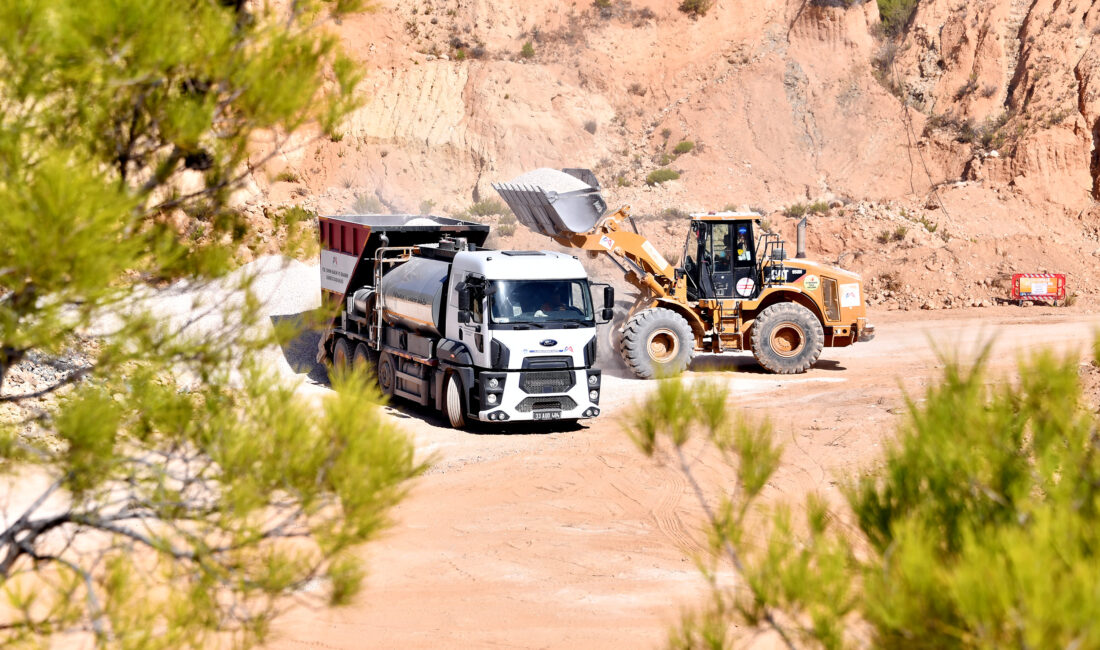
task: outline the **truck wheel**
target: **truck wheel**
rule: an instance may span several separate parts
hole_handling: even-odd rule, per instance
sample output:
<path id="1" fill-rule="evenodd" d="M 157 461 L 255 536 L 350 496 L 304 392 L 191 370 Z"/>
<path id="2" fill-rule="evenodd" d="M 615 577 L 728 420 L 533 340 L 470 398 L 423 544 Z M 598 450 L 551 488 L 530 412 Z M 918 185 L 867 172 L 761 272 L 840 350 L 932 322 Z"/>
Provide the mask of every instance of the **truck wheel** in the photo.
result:
<path id="1" fill-rule="evenodd" d="M 463 401 L 463 392 L 460 380 L 455 373 L 447 376 L 445 391 L 445 411 L 449 423 L 452 427 L 457 429 L 462 428 L 466 425 L 466 419 Z"/>
<path id="2" fill-rule="evenodd" d="M 341 373 L 347 372 L 350 366 L 351 354 L 350 346 L 348 340 L 341 336 L 337 340 L 333 347 L 332 362 L 333 367 L 336 372 Z"/>
<path id="3" fill-rule="evenodd" d="M 376 353 L 363 343 L 356 344 L 353 360 L 353 366 L 364 371 L 369 376 L 376 376 L 377 357 Z"/>
<path id="4" fill-rule="evenodd" d="M 382 352 L 377 363 L 377 382 L 379 390 L 386 398 L 393 397 L 396 380 L 396 370 L 394 361 L 392 355 L 388 352 Z"/>
<path id="5" fill-rule="evenodd" d="M 754 356 L 759 364 L 771 372 L 781 374 L 792 374 L 804 372 L 817 361 L 822 352 L 824 337 L 822 325 L 815 315 L 805 306 L 792 302 L 782 302 L 767 307 L 758 315 L 752 327 L 752 348 Z"/>
<path id="6" fill-rule="evenodd" d="M 671 310 L 663 308 L 651 308 L 634 315 L 627 323 L 622 334 L 621 350 L 626 363 L 637 376 L 645 379 L 677 374 L 685 370 L 693 357 L 695 340 L 689 324 L 682 316 Z"/>

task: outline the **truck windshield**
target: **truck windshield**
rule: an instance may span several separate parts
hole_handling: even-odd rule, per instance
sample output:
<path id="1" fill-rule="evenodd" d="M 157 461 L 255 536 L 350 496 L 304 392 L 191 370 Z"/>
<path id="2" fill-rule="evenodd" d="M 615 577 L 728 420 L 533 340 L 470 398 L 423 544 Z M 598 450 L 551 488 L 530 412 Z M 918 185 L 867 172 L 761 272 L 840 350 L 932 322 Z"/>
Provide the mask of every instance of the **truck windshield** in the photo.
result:
<path id="1" fill-rule="evenodd" d="M 504 280 L 492 281 L 489 292 L 491 323 L 506 326 L 523 324 L 550 327 L 563 326 L 567 323 L 572 323 L 589 325 L 594 324 L 593 308 L 588 283 L 585 279 L 571 280 Z"/>

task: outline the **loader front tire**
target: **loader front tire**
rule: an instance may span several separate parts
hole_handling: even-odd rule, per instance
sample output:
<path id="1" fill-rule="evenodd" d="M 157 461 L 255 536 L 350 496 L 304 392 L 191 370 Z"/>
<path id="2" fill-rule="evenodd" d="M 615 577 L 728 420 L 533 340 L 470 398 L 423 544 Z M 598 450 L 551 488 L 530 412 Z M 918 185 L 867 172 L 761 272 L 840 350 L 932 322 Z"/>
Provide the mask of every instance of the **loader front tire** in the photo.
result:
<path id="1" fill-rule="evenodd" d="M 630 368 L 638 377 L 646 379 L 675 375 L 685 371 L 693 356 L 695 340 L 690 326 L 684 317 L 671 310 L 659 307 L 647 309 L 636 314 L 628 321 L 622 333 L 621 344 L 622 356 Z"/>
<path id="2" fill-rule="evenodd" d="M 781 302 L 765 308 L 756 318 L 752 326 L 752 351 L 758 363 L 768 371 L 779 374 L 795 374 L 804 372 L 816 362 L 822 353 L 824 338 L 822 324 L 810 310 L 801 304 L 790 302 Z"/>

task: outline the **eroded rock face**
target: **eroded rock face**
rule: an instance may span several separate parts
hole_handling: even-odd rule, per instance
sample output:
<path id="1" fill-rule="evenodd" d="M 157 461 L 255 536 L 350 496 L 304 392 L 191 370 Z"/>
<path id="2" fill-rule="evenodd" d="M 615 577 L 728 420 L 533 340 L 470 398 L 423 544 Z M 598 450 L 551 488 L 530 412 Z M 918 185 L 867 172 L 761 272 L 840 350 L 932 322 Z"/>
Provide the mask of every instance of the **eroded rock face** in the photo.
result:
<path id="1" fill-rule="evenodd" d="M 479 199 L 496 198 L 489 185 L 537 167 L 584 166 L 596 171 L 611 205 L 632 204 L 635 214 L 750 207 L 772 214 L 798 202 L 939 205 L 931 189 L 966 181 L 965 200 L 951 206 L 943 227 L 963 229 L 978 251 L 1014 226 L 1012 211 L 987 224 L 990 206 L 1014 205 L 1014 210 L 1072 225 L 1064 241 L 1080 240 L 1088 260 L 1100 244 L 1090 207 L 1100 194 L 1100 2 L 1088 0 L 923 0 L 897 40 L 881 37 L 877 4 L 868 0 L 769 0 L 718 2 L 705 17 L 691 19 L 666 0 L 612 0 L 608 6 L 552 0 L 389 0 L 379 13 L 349 18 L 332 27 L 365 70 L 361 104 L 337 140 L 297 138 L 269 175 L 258 174 L 243 201 L 248 205 L 299 203 L 322 212 L 344 210 L 357 201 L 392 211 L 458 213 Z M 649 187 L 645 176 L 661 166 L 680 171 L 680 179 Z M 836 234 L 873 247 L 876 233 L 853 238 L 838 221 Z M 271 182 L 277 172 L 289 168 L 302 180 L 296 184 Z M 673 153 L 682 140 L 695 144 L 690 153 Z M 1047 253 L 1037 248 L 1029 263 L 1037 264 Z M 534 248 L 547 243 L 539 239 L 517 243 Z M 679 250 L 680 241 L 661 244 Z"/>
<path id="2" fill-rule="evenodd" d="M 908 99 L 956 130 L 962 126 L 974 132 L 968 136 L 984 149 L 999 148 L 1002 155 L 995 164 L 985 164 L 984 175 L 990 180 L 1015 186 L 1037 200 L 1049 201 L 1078 210 L 1086 208 L 1098 195 L 1096 82 L 1097 58 L 1094 32 L 1100 32 L 1100 16 L 1094 2 L 1053 0 L 978 0 L 962 3 L 952 0 L 924 0 L 919 6 L 902 41 L 897 62 Z"/>

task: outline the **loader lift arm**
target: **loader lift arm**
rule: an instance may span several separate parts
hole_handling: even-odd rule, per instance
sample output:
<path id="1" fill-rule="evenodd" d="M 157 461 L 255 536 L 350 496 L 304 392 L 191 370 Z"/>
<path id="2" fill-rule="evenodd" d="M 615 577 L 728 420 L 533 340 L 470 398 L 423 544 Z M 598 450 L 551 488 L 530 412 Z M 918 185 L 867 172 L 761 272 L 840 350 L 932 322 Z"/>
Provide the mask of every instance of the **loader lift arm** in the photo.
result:
<path id="1" fill-rule="evenodd" d="M 525 226 L 552 239 L 564 247 L 587 251 L 593 257 L 604 252 L 622 270 L 627 281 L 654 298 L 670 297 L 674 292 L 677 280 L 674 268 L 647 238 L 639 233 L 629 214 L 629 205 L 605 215 L 607 209 L 601 195 L 599 183 L 588 169 L 565 169 L 564 173 L 584 183 L 587 188 L 566 192 L 559 192 L 532 185 L 499 182 L 493 186 Z M 624 227 L 628 221 L 632 226 L 630 231 Z"/>

